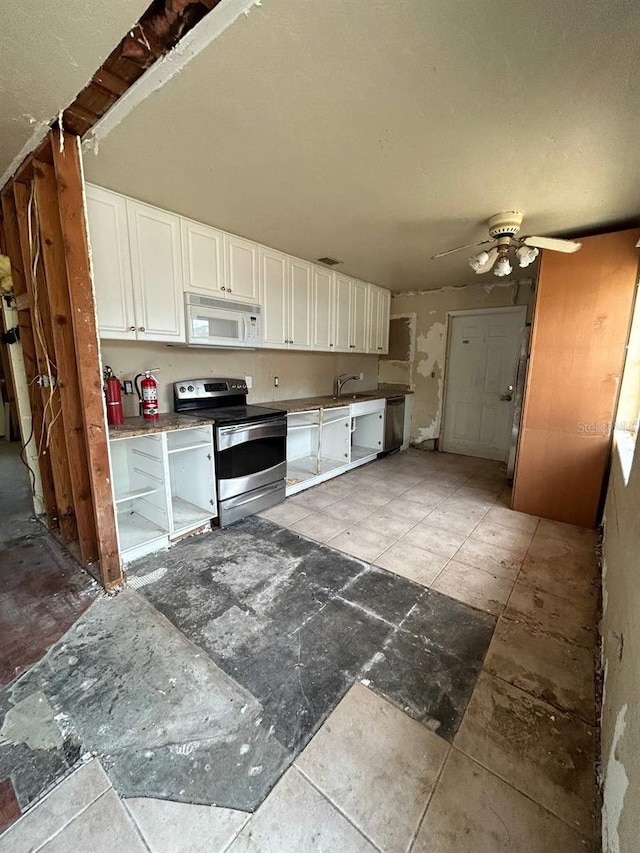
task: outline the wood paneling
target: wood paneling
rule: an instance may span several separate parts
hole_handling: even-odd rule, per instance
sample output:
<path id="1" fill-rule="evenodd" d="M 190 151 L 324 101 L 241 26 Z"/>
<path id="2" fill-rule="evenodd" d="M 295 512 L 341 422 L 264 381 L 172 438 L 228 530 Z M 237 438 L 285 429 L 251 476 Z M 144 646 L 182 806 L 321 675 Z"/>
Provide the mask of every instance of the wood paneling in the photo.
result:
<path id="1" fill-rule="evenodd" d="M 539 275 L 524 407 L 515 471 L 513 509 L 586 527 L 595 527 L 598 521 L 601 496 L 608 465 L 613 423 L 637 281 L 639 252 L 635 245 L 640 235 L 639 229 L 585 238 L 580 251 L 572 256 L 549 251 L 543 253 Z"/>

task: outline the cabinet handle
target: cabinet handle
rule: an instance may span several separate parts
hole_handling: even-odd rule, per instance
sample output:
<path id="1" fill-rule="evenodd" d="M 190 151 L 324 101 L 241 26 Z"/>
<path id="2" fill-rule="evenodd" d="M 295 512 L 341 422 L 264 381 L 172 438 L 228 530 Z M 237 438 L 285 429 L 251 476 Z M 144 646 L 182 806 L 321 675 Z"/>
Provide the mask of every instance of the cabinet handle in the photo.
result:
<path id="1" fill-rule="evenodd" d="M 378 350 L 382 350 L 384 348 L 380 347 L 377 347 Z"/>
<path id="2" fill-rule="evenodd" d="M 344 455 L 345 458 L 348 458 L 348 454 L 346 452 Z"/>
<path id="3" fill-rule="evenodd" d="M 331 342 L 329 346 L 332 347 L 335 345 L 332 343 Z"/>
<path id="4" fill-rule="evenodd" d="M 224 287 L 219 288 L 223 291 L 226 291 L 226 288 Z"/>
<path id="5" fill-rule="evenodd" d="M 136 327 L 134 326 L 130 326 L 129 329 L 129 331 L 135 331 L 136 329 Z"/>
<path id="6" fill-rule="evenodd" d="M 232 289 L 231 288 L 227 288 L 227 292 L 230 292 L 228 293 L 232 292 Z"/>
<path id="7" fill-rule="evenodd" d="M 211 460 L 212 457 L 211 454 L 207 454 L 207 459 L 210 460 Z"/>
<path id="8" fill-rule="evenodd" d="M 140 326 L 138 330 L 142 332 L 146 331 L 144 326 Z"/>

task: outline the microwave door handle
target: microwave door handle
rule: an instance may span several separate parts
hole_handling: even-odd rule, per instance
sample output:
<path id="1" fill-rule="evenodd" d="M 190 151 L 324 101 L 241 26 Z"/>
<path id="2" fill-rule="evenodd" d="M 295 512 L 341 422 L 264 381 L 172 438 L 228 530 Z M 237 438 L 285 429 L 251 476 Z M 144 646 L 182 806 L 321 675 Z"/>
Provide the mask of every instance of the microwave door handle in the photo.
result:
<path id="1" fill-rule="evenodd" d="M 243 335 L 242 339 L 244 343 L 247 343 L 248 339 L 248 325 L 246 317 L 246 316 L 243 312 L 242 317 L 243 331 Z"/>

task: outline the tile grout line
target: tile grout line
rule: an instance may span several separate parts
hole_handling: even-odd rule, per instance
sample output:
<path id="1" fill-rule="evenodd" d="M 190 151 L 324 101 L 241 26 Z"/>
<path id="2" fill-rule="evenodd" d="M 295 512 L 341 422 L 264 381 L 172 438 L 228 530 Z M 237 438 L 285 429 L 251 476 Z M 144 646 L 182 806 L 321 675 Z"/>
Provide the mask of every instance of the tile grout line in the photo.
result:
<path id="1" fill-rule="evenodd" d="M 489 773 L 499 779 L 511 788 L 541 808 L 578 834 L 590 839 L 593 837 L 591 832 L 586 834 L 579 829 L 562 816 L 553 811 L 538 801 L 504 777 L 484 764 L 476 757 L 470 754 L 453 742 L 451 746 L 466 757 L 480 766 Z"/>
<path id="2" fill-rule="evenodd" d="M 295 770 L 328 804 L 352 826 L 367 842 L 371 844 L 378 853 L 384 853 L 386 852 L 358 826 L 349 815 L 344 812 L 329 796 L 329 795 L 320 788 L 297 764 L 297 759 L 291 765 Z"/>
<path id="3" fill-rule="evenodd" d="M 111 783 L 110 783 L 108 788 L 107 788 L 95 797 L 71 818 L 69 819 L 42 843 L 32 849 L 32 853 L 38 853 L 48 844 L 57 837 L 96 803 L 111 790 L 114 790 Z"/>
<path id="4" fill-rule="evenodd" d="M 434 784 L 416 828 L 413 834 L 409 845 L 407 849 L 407 853 L 412 853 L 416 841 L 426 817 L 429 808 L 441 781 L 443 775 L 453 750 L 453 743 L 448 743 L 448 750 L 438 773 Z"/>
<path id="5" fill-rule="evenodd" d="M 143 833 L 142 830 L 134 816 L 130 810 L 126 799 L 118 797 L 121 804 L 129 819 L 133 825 L 134 830 L 142 842 L 144 846 L 149 853 L 153 853 L 150 846 L 147 842 L 146 838 Z"/>

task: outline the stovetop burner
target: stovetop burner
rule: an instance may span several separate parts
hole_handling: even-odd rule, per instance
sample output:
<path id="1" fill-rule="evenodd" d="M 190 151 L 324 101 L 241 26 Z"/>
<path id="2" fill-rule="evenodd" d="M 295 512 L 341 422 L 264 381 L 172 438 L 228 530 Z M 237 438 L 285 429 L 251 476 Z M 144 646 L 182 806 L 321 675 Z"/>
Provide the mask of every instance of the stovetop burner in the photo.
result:
<path id="1" fill-rule="evenodd" d="M 203 379 L 184 380 L 174 384 L 174 411 L 211 419 L 215 424 L 231 424 L 267 420 L 285 415 L 284 410 L 246 404 L 248 389 L 245 380 L 211 378 Z"/>

